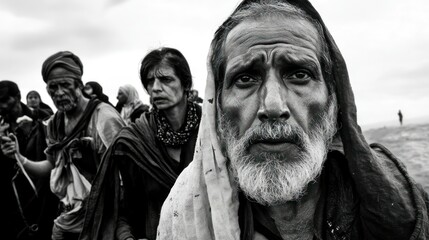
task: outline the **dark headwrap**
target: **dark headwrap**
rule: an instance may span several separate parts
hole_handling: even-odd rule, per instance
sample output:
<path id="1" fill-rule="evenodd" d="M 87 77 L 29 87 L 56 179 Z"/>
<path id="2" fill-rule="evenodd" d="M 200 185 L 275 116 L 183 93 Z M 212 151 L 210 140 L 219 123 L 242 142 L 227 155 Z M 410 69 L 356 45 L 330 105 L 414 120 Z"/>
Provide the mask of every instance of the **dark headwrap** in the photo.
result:
<path id="1" fill-rule="evenodd" d="M 93 81 L 90 81 L 85 84 L 86 85 L 92 86 L 91 87 L 93 91 L 93 95 L 94 93 L 97 97 L 99 99 L 102 101 L 107 103 L 109 100 L 108 96 L 103 93 L 103 89 L 101 85 L 97 82 Z"/>
<path id="2" fill-rule="evenodd" d="M 0 81 L 0 99 L 4 99 L 9 97 L 10 96 L 14 97 L 19 95 L 20 93 L 20 91 L 16 83 L 8 80 L 4 80 Z"/>
<path id="3" fill-rule="evenodd" d="M 54 54 L 46 59 L 42 66 L 42 76 L 44 81 L 46 82 L 50 79 L 56 78 L 57 76 L 50 74 L 53 69 L 59 67 L 65 69 L 68 73 L 61 73 L 61 77 L 69 77 L 79 81 L 83 86 L 81 78 L 83 74 L 83 66 L 81 60 L 75 55 L 71 52 L 67 51 L 61 51 Z"/>

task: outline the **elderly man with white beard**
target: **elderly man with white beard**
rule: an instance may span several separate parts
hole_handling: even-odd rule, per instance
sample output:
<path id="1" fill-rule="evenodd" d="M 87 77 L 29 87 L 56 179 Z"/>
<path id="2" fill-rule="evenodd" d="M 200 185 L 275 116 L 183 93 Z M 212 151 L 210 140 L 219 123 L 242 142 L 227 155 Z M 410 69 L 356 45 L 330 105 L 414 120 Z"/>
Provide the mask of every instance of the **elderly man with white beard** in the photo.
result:
<path id="1" fill-rule="evenodd" d="M 333 39 L 316 10 L 307 0 L 280 1 L 276 0 L 244 0 L 216 32 L 208 59 L 208 75 L 201 127 L 193 161 L 180 175 L 163 206 L 157 239 L 318 239 L 429 239 L 428 208 L 427 194 L 409 177 L 403 164 L 382 145 L 367 143 L 356 120 L 356 109 L 345 62 Z"/>

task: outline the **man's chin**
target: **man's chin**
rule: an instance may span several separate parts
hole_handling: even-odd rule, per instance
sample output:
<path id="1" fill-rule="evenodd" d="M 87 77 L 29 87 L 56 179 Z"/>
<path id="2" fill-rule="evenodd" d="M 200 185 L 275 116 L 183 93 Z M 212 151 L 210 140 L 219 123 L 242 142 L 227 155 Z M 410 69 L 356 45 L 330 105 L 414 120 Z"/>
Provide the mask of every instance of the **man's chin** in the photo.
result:
<path id="1" fill-rule="evenodd" d="M 248 197 L 263 205 L 270 206 L 300 199 L 304 195 L 308 185 L 317 178 L 321 171 L 323 162 L 322 158 L 312 159 L 298 150 L 293 152 L 260 152 L 256 154 L 246 154 L 242 155 L 238 158 L 232 158 L 230 168 L 239 186 Z"/>

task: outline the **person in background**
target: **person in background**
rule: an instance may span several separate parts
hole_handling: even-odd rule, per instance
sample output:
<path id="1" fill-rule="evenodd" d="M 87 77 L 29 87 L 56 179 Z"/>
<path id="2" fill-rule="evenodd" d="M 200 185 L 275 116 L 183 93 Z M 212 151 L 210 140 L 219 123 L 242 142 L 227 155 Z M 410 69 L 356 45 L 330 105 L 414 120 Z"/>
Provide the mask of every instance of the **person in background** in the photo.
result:
<path id="1" fill-rule="evenodd" d="M 143 86 L 148 93 L 154 108 L 149 112 L 144 113 L 135 123 L 123 129 L 104 157 L 103 165 L 98 174 L 89 198 L 87 216 L 82 234 L 82 239 L 93 240 L 155 239 L 161 207 L 177 177 L 193 158 L 201 115 L 201 107 L 188 100 L 188 94 L 192 86 L 192 77 L 188 63 L 182 53 L 176 49 L 164 47 L 150 52 L 145 56 L 141 63 L 140 76 Z M 121 178 L 124 183 L 121 187 Z"/>
<path id="2" fill-rule="evenodd" d="M 398 112 L 398 114 L 400 125 L 401 127 L 403 123 L 403 115 L 400 109 Z"/>
<path id="3" fill-rule="evenodd" d="M 198 90 L 194 89 L 193 88 L 190 92 L 190 95 L 189 100 L 199 104 L 202 104 L 203 103 L 203 99 L 200 97 L 199 96 Z"/>
<path id="4" fill-rule="evenodd" d="M 28 92 L 26 97 L 27 105 L 33 112 L 34 115 L 38 118 L 44 120 L 48 118 L 52 115 L 53 115 L 53 111 L 51 107 L 42 101 L 40 95 L 37 91 L 33 90 Z"/>
<path id="5" fill-rule="evenodd" d="M 84 89 L 85 94 L 90 98 L 96 98 L 103 102 L 113 106 L 109 101 L 109 97 L 103 93 L 103 89 L 101 85 L 97 82 L 93 81 L 90 81 L 85 84 Z"/>
<path id="6" fill-rule="evenodd" d="M 129 84 L 125 84 L 119 88 L 117 97 L 118 101 L 118 106 L 122 106 L 120 110 L 121 117 L 122 117 L 127 125 L 129 125 L 137 119 L 145 112 L 149 111 L 149 106 L 144 104 L 140 99 L 137 91 L 135 87 Z"/>
<path id="7" fill-rule="evenodd" d="M 55 220 L 52 232 L 52 239 L 71 240 L 78 239 L 84 223 L 86 199 L 91 189 L 93 180 L 101 163 L 101 158 L 119 131 L 125 125 L 118 112 L 111 106 L 96 99 L 89 99 L 84 97 L 82 80 L 83 66 L 79 57 L 68 51 L 60 51 L 47 58 L 42 65 L 42 76 L 47 86 L 46 88 L 56 107 L 57 111 L 47 124 L 47 137 L 48 145 L 45 151 L 47 160 L 36 162 L 25 157 L 16 149 L 11 149 L 10 154 L 14 153 L 17 159 L 32 176 L 39 177 L 45 177 L 50 175 L 50 189 L 60 200 L 60 209 L 59 214 Z M 13 139 L 8 139 L 8 143 L 12 148 L 14 144 Z"/>
<path id="8" fill-rule="evenodd" d="M 0 126 L 1 144 L 1 150 L 0 157 L 2 166 L 0 169 L 0 187 L 2 190 L 2 204 L 1 213 L 4 220 L 1 226 L 1 239 L 31 240 L 50 239 L 52 232 L 53 222 L 56 216 L 58 207 L 58 198 L 50 191 L 49 182 L 49 175 L 44 176 L 39 178 L 28 175 L 20 167 L 13 150 L 17 147 L 21 150 L 22 155 L 35 161 L 42 161 L 46 159 L 44 151 L 47 146 L 44 127 L 40 119 L 35 116 L 33 111 L 21 101 L 21 96 L 20 91 L 16 83 L 3 79 L 0 83 L 0 110 L 1 122 Z M 16 140 L 13 142 L 19 146 L 11 145 L 11 139 Z"/>
<path id="9" fill-rule="evenodd" d="M 203 116 L 195 158 L 178 178 L 162 208 L 157 239 L 188 239 L 222 240 L 285 239 L 325 240 L 346 239 L 356 240 L 367 239 L 409 239 L 422 240 L 429 239 L 428 199 L 427 192 L 409 176 L 403 163 L 381 144 L 368 144 L 357 122 L 357 111 L 345 61 L 319 14 L 307 0 L 244 0 L 216 32 L 210 50 Z"/>

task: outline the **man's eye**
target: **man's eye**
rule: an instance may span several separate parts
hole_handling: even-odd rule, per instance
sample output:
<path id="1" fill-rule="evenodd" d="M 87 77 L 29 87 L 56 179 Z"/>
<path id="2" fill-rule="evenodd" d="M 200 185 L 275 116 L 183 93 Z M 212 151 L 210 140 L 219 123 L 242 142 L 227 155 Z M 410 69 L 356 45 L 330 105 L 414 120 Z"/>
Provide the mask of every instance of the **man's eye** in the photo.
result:
<path id="1" fill-rule="evenodd" d="M 285 76 L 286 79 L 289 80 L 303 81 L 306 82 L 313 79 L 313 75 L 307 71 L 297 71 L 293 73 Z"/>
<path id="2" fill-rule="evenodd" d="M 249 75 L 241 75 L 236 78 L 234 82 L 235 82 L 235 86 L 236 85 L 239 87 L 246 87 L 256 83 L 257 81 L 257 79 L 256 78 Z"/>

